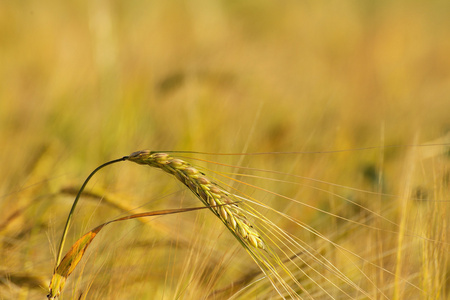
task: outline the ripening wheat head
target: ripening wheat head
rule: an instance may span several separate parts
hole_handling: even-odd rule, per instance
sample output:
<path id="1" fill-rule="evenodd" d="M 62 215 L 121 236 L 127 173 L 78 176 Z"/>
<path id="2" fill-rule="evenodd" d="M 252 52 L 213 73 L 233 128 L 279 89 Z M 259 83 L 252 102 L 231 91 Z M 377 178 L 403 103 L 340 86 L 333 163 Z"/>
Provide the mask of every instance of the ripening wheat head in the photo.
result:
<path id="1" fill-rule="evenodd" d="M 292 298 L 297 298 L 295 289 L 288 283 L 284 277 L 288 276 L 292 282 L 297 282 L 294 276 L 283 264 L 283 263 L 274 251 L 268 245 L 263 235 L 249 219 L 248 216 L 255 216 L 253 212 L 244 209 L 238 204 L 245 199 L 227 191 L 218 184 L 213 181 L 205 174 L 187 162 L 183 160 L 173 157 L 166 153 L 156 152 L 152 152 L 148 150 L 143 150 L 131 154 L 127 159 L 136 163 L 153 167 L 158 168 L 172 175 L 190 189 L 224 224 L 244 247 L 258 265 L 280 295 L 287 295 Z"/>
<path id="2" fill-rule="evenodd" d="M 445 243 L 440 242 L 438 238 L 429 238 L 416 234 L 405 225 L 363 205 L 342 193 L 333 191 L 334 188 L 343 188 L 352 192 L 374 197 L 399 198 L 398 196 L 373 192 L 291 174 L 278 171 L 228 165 L 191 157 L 186 159 L 201 161 L 235 169 L 240 168 L 240 173 L 216 172 L 207 168 L 199 167 L 185 160 L 183 156 L 173 157 L 177 152 L 162 152 L 143 150 L 104 164 L 93 171 L 85 182 L 77 195 L 66 225 L 60 247 L 61 251 L 73 211 L 80 194 L 93 174 L 104 166 L 121 161 L 129 161 L 159 169 L 174 177 L 189 189 L 225 226 L 258 266 L 258 271 L 250 271 L 241 279 L 237 278 L 222 290 L 227 290 L 232 299 L 255 297 L 294 299 L 391 299 L 395 295 L 413 295 L 419 292 L 425 295 L 431 294 L 426 290 L 418 285 L 416 272 L 402 274 L 401 264 L 405 249 L 416 249 L 404 242 L 402 248 L 394 244 L 381 243 L 387 238 L 401 242 L 400 236 L 407 237 L 411 246 L 419 243 L 438 246 L 440 252 L 444 253 Z M 346 209 L 351 208 L 359 210 L 359 215 L 348 215 L 299 200 L 245 181 L 244 179 L 257 179 L 259 183 L 270 182 L 275 186 L 284 184 L 299 187 L 299 182 L 288 178 L 311 180 L 320 184 L 327 184 L 330 189 L 308 185 L 309 188 L 341 201 Z M 318 215 L 320 224 L 305 223 L 294 215 L 299 211 L 305 217 L 305 211 L 312 211 Z M 320 226 L 330 222 L 336 224 L 337 230 L 326 232 Z M 259 191 L 264 195 L 273 196 L 273 201 L 262 202 L 254 191 Z M 58 296 L 63 284 L 55 283 L 49 295 Z M 236 188 L 223 182 L 221 178 L 232 180 L 240 186 Z M 260 171 L 286 177 L 282 179 L 261 175 Z M 220 296 L 220 290 L 215 289 L 208 297 Z M 71 250 L 81 255 L 87 246 L 81 250 Z M 252 193 L 245 193 L 241 187 L 249 188 Z M 388 263 L 395 257 L 397 264 Z M 243 180 L 238 180 L 233 176 L 240 176 Z M 67 263 L 66 257 L 62 262 Z"/>

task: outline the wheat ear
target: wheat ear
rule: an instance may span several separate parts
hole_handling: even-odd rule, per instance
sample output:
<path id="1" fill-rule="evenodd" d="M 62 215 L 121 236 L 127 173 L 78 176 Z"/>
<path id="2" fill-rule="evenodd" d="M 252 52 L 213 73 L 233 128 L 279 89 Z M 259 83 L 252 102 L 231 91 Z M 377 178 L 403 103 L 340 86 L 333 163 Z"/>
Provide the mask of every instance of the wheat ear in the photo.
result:
<path id="1" fill-rule="evenodd" d="M 209 179 L 206 175 L 195 168 L 186 161 L 171 157 L 168 153 L 152 152 L 148 150 L 143 150 L 133 153 L 127 157 L 127 160 L 143 165 L 147 165 L 158 168 L 174 176 L 191 190 L 226 226 L 236 237 L 246 245 L 262 249 L 266 248 L 264 241 L 256 229 L 251 224 L 244 213 L 236 203 L 237 201 L 234 196 L 224 190 L 218 185 Z"/>
<path id="2" fill-rule="evenodd" d="M 120 161 L 129 161 L 158 168 L 174 176 L 191 190 L 224 224 L 244 247 L 265 274 L 279 295 L 284 298 L 283 294 L 286 293 L 292 298 L 298 299 L 297 291 L 292 288 L 277 271 L 278 267 L 296 283 L 303 290 L 293 275 L 279 258 L 277 254 L 271 250 L 257 230 L 252 225 L 247 216 L 252 214 L 252 213 L 239 207 L 237 203 L 242 201 L 241 198 L 230 193 L 211 180 L 203 173 L 184 160 L 171 157 L 169 154 L 155 151 L 143 150 L 106 163 L 98 167 L 90 174 L 81 187 L 77 194 L 66 222 L 60 244 L 54 272 L 56 275 L 58 266 L 61 262 L 61 257 L 68 230 L 78 201 L 82 193 L 88 182 L 96 172 L 104 167 Z M 52 282 L 49 291 L 56 291 L 58 289 L 52 289 Z M 63 282 L 57 282 L 56 285 L 60 285 Z M 53 296 L 52 292 L 48 294 Z"/>

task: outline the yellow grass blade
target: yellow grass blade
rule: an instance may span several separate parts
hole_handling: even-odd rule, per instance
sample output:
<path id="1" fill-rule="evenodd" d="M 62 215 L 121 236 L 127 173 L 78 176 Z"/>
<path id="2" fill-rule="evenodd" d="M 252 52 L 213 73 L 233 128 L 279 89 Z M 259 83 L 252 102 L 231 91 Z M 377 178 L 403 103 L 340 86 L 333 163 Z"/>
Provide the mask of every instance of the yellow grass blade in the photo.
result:
<path id="1" fill-rule="evenodd" d="M 102 224 L 98 226 L 84 235 L 74 243 L 70 249 L 58 265 L 49 284 L 49 292 L 47 296 L 50 299 L 56 299 L 60 294 L 69 275 L 73 272 L 85 253 L 85 252 L 90 244 L 103 227 L 111 223 L 121 221 L 145 217 L 164 215 L 179 213 L 203 209 L 208 207 L 195 207 L 193 208 L 189 208 L 165 210 L 135 214 L 113 220 Z"/>

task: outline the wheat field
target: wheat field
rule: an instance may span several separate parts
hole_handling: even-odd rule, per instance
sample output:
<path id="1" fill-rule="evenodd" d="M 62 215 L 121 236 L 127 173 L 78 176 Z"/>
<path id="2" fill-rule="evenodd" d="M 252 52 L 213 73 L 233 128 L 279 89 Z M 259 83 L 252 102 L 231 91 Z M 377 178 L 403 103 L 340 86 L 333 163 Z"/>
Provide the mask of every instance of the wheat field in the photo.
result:
<path id="1" fill-rule="evenodd" d="M 63 256 L 80 237 L 99 225 L 135 214 L 167 210 L 199 209 L 111 223 L 100 231 L 67 281 L 59 299 L 307 299 L 450 299 L 450 42 L 449 1 L 176 1 L 4 1 L 0 1 L 0 204 L 0 299 L 46 299 L 66 219 L 77 193 L 86 177 L 99 165 L 144 149 L 168 154 L 187 163 L 206 177 L 206 189 L 221 188 L 217 195 L 230 195 L 233 203 L 207 209 L 189 185 L 164 171 L 125 161 L 103 168 L 90 180 L 76 207 L 63 252 Z M 240 220 L 244 213 L 248 232 L 243 240 L 227 211 Z M 266 264 L 257 261 L 262 258 L 272 261 Z"/>

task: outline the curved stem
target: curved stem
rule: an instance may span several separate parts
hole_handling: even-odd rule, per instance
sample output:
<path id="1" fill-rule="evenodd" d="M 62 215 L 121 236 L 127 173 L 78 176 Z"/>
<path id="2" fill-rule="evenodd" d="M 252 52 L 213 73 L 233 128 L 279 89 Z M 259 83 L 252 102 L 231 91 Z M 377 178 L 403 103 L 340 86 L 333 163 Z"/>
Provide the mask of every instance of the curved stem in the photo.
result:
<path id="1" fill-rule="evenodd" d="M 60 262 L 63 249 L 65 241 L 68 231 L 73 214 L 78 201 L 84 189 L 89 181 L 97 171 L 111 164 L 127 160 L 129 157 L 127 156 L 121 157 L 123 158 L 113 160 L 103 164 L 95 169 L 87 178 L 84 182 L 79 191 L 74 201 L 71 209 L 68 216 L 63 233 L 60 243 L 56 262 L 55 267 L 55 271 Z"/>

